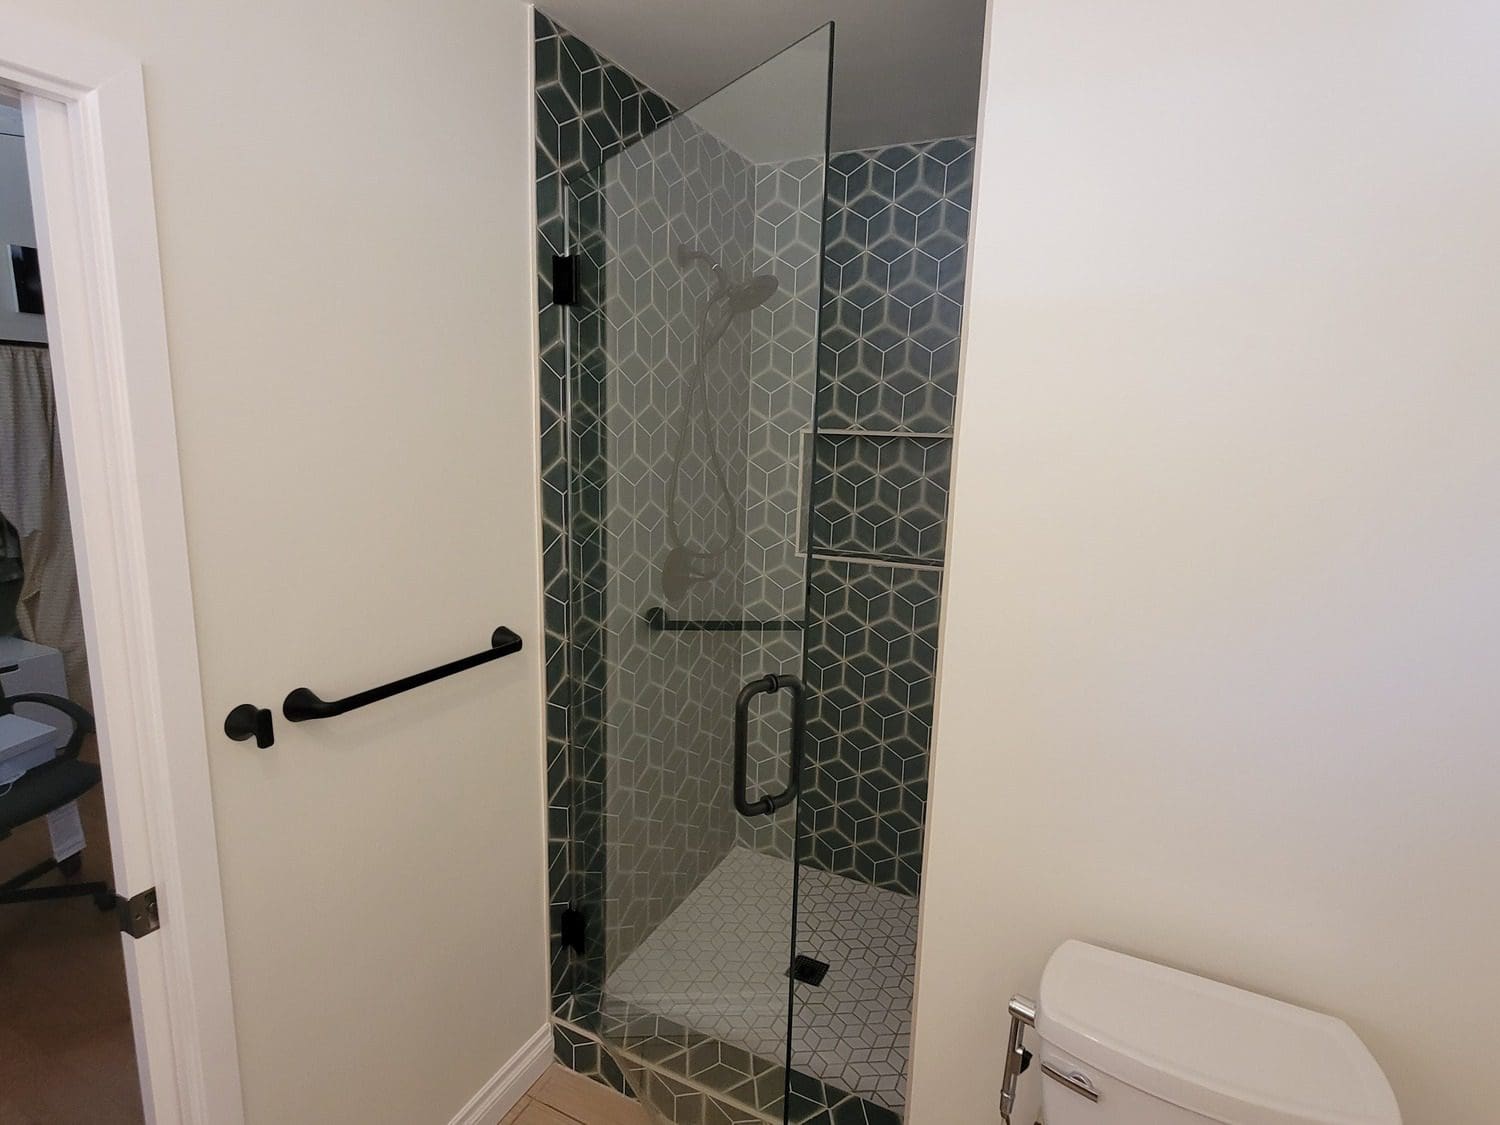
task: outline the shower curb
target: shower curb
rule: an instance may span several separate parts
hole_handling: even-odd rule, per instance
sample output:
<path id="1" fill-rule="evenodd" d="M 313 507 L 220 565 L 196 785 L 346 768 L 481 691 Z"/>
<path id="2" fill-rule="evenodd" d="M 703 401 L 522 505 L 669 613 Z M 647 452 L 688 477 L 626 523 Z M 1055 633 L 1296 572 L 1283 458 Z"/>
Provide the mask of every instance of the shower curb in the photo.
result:
<path id="1" fill-rule="evenodd" d="M 661 1108 L 650 1102 L 644 1090 L 639 1088 L 639 1075 L 656 1076 L 687 1087 L 717 1107 L 726 1120 L 738 1125 L 743 1123 L 734 1121 L 735 1116 L 748 1116 L 752 1121 L 764 1125 L 781 1125 L 781 1118 L 710 1087 L 677 1070 L 670 1069 L 620 1046 L 605 1043 L 596 1033 L 569 1021 L 553 1017 L 554 1024 L 597 1044 L 600 1050 L 612 1057 L 630 1082 L 632 1095 L 652 1112 L 661 1114 Z M 694 1120 L 703 1120 L 701 1114 Z"/>
<path id="2" fill-rule="evenodd" d="M 771 1106 L 756 1106 L 724 1090 L 714 1088 L 682 1069 L 645 1057 L 629 1047 L 606 1042 L 597 1032 L 554 1014 L 553 1024 L 596 1045 L 602 1057 L 609 1057 L 631 1083 L 630 1094 L 653 1112 L 664 1112 L 637 1087 L 640 1076 L 655 1077 L 687 1088 L 693 1093 L 700 1094 L 716 1108 L 724 1125 L 783 1125 L 779 1096 Z M 790 1085 L 793 1107 L 788 1120 L 797 1123 L 828 1120 L 836 1109 L 858 1112 L 859 1118 L 840 1116 L 839 1120 L 858 1120 L 863 1125 L 901 1125 L 903 1113 L 871 1102 L 834 1084 L 794 1069 Z M 697 1032 L 692 1034 L 699 1040 L 695 1046 L 723 1045 L 764 1065 L 761 1074 L 784 1068 L 779 1064 Z M 706 1119 L 698 1115 L 676 1125 L 696 1125 Z M 613 1084 L 606 1075 L 589 1075 L 599 1081 Z"/>

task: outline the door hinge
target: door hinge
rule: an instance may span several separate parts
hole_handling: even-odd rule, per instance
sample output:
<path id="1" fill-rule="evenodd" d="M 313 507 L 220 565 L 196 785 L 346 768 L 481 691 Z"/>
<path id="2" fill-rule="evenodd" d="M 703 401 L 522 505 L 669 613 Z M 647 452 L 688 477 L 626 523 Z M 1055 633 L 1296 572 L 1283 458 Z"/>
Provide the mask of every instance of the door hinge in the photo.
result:
<path id="1" fill-rule="evenodd" d="M 587 915 L 583 910 L 570 906 L 562 911 L 559 921 L 559 937 L 561 945 L 579 955 L 584 954 L 587 944 Z"/>
<path id="2" fill-rule="evenodd" d="M 579 276 L 577 255 L 554 255 L 552 262 L 552 300 L 554 304 L 562 306 L 571 306 L 579 303 Z"/>
<path id="3" fill-rule="evenodd" d="M 117 898 L 116 906 L 121 932 L 138 939 L 158 930 L 160 925 L 156 887 L 151 887 L 127 899 L 122 897 Z"/>

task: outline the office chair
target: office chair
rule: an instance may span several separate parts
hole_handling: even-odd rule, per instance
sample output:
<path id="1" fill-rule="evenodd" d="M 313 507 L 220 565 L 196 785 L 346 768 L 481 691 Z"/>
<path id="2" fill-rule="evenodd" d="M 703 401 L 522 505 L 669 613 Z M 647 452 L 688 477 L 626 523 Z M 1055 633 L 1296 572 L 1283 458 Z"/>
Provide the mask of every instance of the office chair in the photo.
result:
<path id="1" fill-rule="evenodd" d="M 74 726 L 67 743 L 53 759 L 34 767 L 6 786 L 0 786 L 0 841 L 8 837 L 14 829 L 73 802 L 102 781 L 99 766 L 77 760 L 84 738 L 94 730 L 93 718 L 85 709 L 60 696 L 38 693 L 19 694 L 7 697 L 0 685 L 0 714 L 11 714 L 15 703 L 28 703 L 47 707 L 68 716 Z M 76 874 L 81 866 L 81 856 L 73 855 L 59 862 L 52 857 L 0 883 L 0 905 L 76 897 L 91 897 L 100 911 L 114 909 L 116 900 L 113 890 L 104 882 L 81 882 L 34 888 L 27 885 L 56 868 L 66 875 Z"/>

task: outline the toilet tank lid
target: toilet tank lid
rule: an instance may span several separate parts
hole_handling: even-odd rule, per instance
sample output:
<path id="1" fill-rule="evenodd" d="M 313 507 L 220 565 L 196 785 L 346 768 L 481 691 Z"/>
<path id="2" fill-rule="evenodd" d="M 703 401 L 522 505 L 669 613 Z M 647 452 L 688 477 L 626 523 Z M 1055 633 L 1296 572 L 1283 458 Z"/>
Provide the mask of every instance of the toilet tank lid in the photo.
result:
<path id="1" fill-rule="evenodd" d="M 1036 1023 L 1041 1039 L 1085 1064 L 1163 1100 L 1214 1119 L 1241 1125 L 1400 1125 L 1401 1117 L 1388 1081 L 1365 1046 L 1343 1021 L 1194 975 L 1076 941 L 1068 941 L 1053 954 L 1043 974 Z"/>

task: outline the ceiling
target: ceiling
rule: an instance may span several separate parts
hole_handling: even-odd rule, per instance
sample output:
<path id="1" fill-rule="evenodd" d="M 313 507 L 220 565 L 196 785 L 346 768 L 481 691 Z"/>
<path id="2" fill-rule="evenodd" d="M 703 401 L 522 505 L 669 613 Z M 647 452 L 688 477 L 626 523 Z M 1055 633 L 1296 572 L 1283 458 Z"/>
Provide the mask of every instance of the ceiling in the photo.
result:
<path id="1" fill-rule="evenodd" d="M 689 107 L 827 21 L 835 21 L 835 67 L 831 146 L 838 151 L 974 133 L 977 114 L 986 0 L 679 0 L 540 0 L 540 9 L 682 108 Z"/>

